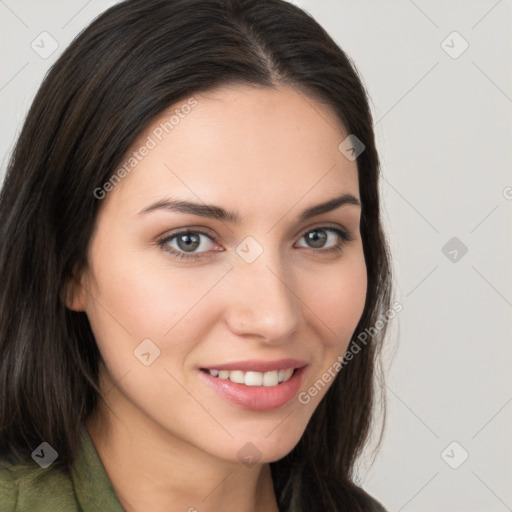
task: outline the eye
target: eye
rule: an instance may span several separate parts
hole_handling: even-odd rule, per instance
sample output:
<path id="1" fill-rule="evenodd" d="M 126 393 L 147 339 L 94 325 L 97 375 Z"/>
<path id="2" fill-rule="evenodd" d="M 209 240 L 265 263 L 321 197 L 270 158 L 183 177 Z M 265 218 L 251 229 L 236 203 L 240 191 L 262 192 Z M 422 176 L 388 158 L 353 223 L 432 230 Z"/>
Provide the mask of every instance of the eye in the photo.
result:
<path id="1" fill-rule="evenodd" d="M 354 239 L 354 236 L 346 230 L 335 227 L 322 226 L 308 231 L 300 238 L 305 240 L 308 245 L 301 247 L 305 247 L 315 249 L 320 249 L 316 252 L 333 252 L 340 251 L 346 244 Z"/>
<path id="2" fill-rule="evenodd" d="M 207 253 L 212 251 L 212 245 L 214 246 L 218 243 L 213 236 L 199 229 L 188 229 L 177 232 L 158 240 L 158 245 L 164 250 L 169 253 L 174 257 L 182 259 L 198 259 L 204 257 Z M 323 226 L 308 231 L 301 237 L 308 245 L 300 247 L 310 248 L 319 253 L 332 253 L 341 251 L 347 243 L 353 240 L 354 236 L 349 232 L 338 227 Z M 220 252 L 223 250 L 213 249 L 214 252 Z"/>
<path id="3" fill-rule="evenodd" d="M 208 246 L 215 241 L 212 236 L 200 230 L 194 229 L 196 230 L 186 230 L 175 233 L 158 241 L 158 245 L 175 257 L 184 259 L 191 258 L 198 258 L 202 257 L 202 253 L 208 252 L 212 248 Z M 198 252 L 197 249 L 203 249 Z"/>

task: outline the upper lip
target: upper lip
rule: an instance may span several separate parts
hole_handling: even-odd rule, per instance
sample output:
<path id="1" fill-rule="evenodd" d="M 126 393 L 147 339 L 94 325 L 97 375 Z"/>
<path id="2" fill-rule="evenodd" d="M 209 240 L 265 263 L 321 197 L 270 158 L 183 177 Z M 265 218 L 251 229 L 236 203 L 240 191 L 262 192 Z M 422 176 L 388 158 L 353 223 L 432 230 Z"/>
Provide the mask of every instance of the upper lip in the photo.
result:
<path id="1" fill-rule="evenodd" d="M 271 371 L 293 368 L 293 369 L 300 368 L 308 364 L 306 361 L 290 358 L 285 358 L 271 361 L 259 360 L 252 360 L 238 361 L 227 363 L 223 363 L 206 367 L 201 367 L 201 369 L 210 370 L 214 369 L 219 370 L 236 371 L 234 370 L 259 372 L 263 373 Z"/>

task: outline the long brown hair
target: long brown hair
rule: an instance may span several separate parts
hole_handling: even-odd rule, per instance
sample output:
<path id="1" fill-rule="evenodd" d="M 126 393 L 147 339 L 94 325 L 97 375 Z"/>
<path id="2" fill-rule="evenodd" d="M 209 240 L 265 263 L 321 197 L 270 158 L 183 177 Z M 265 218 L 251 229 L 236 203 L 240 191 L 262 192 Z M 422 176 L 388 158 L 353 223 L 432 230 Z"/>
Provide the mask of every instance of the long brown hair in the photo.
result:
<path id="1" fill-rule="evenodd" d="M 74 267 L 85 267 L 87 251 L 100 202 L 93 192 L 109 180 L 136 138 L 158 113 L 184 98 L 225 84 L 288 85 L 331 106 L 347 131 L 362 141 L 366 147 L 357 160 L 362 207 L 361 230 L 368 281 L 365 309 L 354 334 L 370 329 L 390 306 L 391 284 L 388 250 L 381 227 L 379 200 L 379 164 L 367 94 L 353 63 L 312 16 L 284 0 L 127 0 L 107 10 L 74 40 L 49 71 L 34 100 L 10 160 L 0 200 L 0 456 L 8 460 L 29 460 L 31 451 L 44 439 L 58 451 L 57 466 L 68 472 L 78 447 L 78 430 L 98 402 L 98 364 L 101 358 L 85 312 L 69 311 L 61 296 Z M 354 483 L 354 464 L 369 436 L 375 398 L 374 370 L 386 328 L 370 338 L 358 355 L 343 368 L 314 413 L 301 440 L 286 457 L 270 464 L 279 507 L 286 512 L 381 510 L 379 503 Z"/>

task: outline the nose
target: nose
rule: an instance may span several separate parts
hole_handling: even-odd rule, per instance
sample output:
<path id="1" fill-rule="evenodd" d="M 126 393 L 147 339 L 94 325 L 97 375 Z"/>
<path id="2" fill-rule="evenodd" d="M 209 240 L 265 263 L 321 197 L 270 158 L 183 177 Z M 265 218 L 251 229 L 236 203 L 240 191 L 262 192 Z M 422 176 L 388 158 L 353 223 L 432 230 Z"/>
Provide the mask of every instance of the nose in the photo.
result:
<path id="1" fill-rule="evenodd" d="M 301 301 L 295 289 L 292 269 L 282 262 L 280 258 L 267 249 L 253 263 L 248 263 L 241 258 L 237 259 L 232 270 L 227 277 L 229 289 L 225 305 L 225 319 L 232 332 L 241 336 L 247 336 L 258 337 L 268 343 L 279 343 L 288 340 L 297 331 L 301 318 Z"/>

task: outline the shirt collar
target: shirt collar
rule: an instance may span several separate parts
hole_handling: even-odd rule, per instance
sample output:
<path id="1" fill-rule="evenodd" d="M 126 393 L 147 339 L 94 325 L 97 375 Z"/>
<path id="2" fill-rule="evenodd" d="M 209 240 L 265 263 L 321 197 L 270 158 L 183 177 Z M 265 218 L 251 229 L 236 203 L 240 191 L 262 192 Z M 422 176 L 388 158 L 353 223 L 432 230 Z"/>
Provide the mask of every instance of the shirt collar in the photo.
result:
<path id="1" fill-rule="evenodd" d="M 76 460 L 71 469 L 71 477 L 76 497 L 81 508 L 81 512 L 98 512 L 102 511 L 117 512 L 125 512 L 116 495 L 99 456 L 84 423 L 81 432 L 81 441 Z"/>

